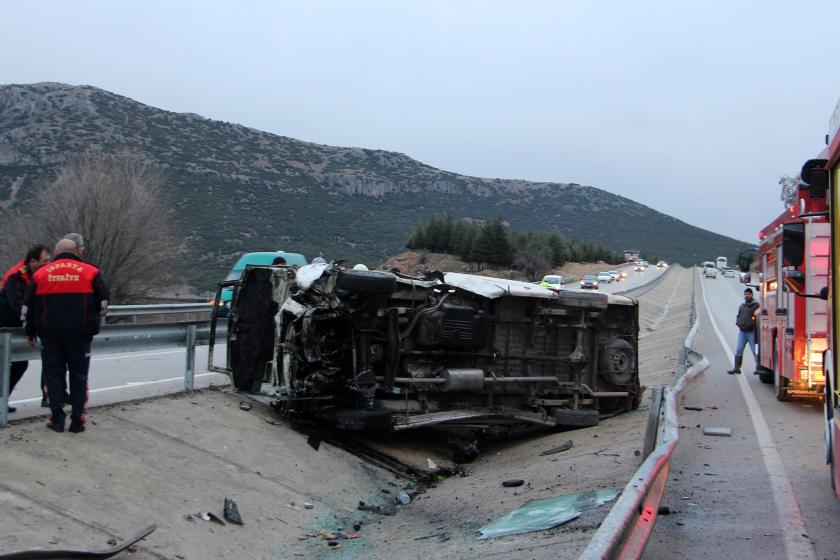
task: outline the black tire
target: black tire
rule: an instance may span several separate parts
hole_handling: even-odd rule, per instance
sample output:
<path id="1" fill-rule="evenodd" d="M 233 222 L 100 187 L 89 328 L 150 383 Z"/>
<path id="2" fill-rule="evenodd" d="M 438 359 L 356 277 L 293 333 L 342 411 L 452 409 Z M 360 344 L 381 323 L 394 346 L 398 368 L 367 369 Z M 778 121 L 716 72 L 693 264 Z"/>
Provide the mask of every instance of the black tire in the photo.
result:
<path id="1" fill-rule="evenodd" d="M 395 288 L 396 284 L 396 276 L 387 272 L 373 271 L 355 271 L 351 270 L 340 272 L 336 283 L 336 287 L 349 291 L 368 293 L 387 294 L 391 294 Z"/>
<path id="2" fill-rule="evenodd" d="M 760 381 L 765 384 L 774 384 L 774 375 L 772 371 L 763 368 L 759 371 L 758 376 Z"/>
<path id="3" fill-rule="evenodd" d="M 555 419 L 555 423 L 556 427 L 561 428 L 567 427 L 572 428 L 593 427 L 599 424 L 599 411 L 592 409 L 565 409 L 557 408 L 552 413 Z"/>
<path id="4" fill-rule="evenodd" d="M 777 401 L 784 402 L 788 401 L 791 399 L 786 390 L 788 383 L 788 379 L 780 375 L 776 372 L 774 372 L 774 390 Z"/>

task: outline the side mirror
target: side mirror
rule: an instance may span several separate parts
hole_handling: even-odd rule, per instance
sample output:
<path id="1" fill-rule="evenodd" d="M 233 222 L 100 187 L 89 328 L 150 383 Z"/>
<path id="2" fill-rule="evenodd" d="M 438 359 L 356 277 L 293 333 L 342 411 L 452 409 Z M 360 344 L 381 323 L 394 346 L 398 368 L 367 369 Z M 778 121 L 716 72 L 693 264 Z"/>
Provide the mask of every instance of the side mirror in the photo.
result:
<path id="1" fill-rule="evenodd" d="M 822 288 L 821 289 L 818 296 L 818 297 L 823 300 L 828 300 L 829 290 L 830 289 L 826 286 Z"/>
<path id="2" fill-rule="evenodd" d="M 783 224 L 783 245 L 782 252 L 785 266 L 799 266 L 804 262 L 805 244 L 804 223 L 795 223 L 793 224 Z"/>
<path id="3" fill-rule="evenodd" d="M 749 272 L 741 272 L 739 278 L 740 279 L 740 283 L 747 284 L 750 282 L 751 278 L 751 273 Z"/>

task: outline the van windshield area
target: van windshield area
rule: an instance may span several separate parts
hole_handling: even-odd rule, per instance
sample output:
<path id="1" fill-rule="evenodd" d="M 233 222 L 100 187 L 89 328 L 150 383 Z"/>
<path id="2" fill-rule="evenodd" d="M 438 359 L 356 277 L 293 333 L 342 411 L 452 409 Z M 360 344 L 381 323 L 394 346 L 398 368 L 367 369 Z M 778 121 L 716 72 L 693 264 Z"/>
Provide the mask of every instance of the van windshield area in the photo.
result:
<path id="1" fill-rule="evenodd" d="M 227 281 L 235 281 L 240 279 L 241 278 L 244 271 L 242 270 L 231 270 L 225 278 L 224 280 Z"/>

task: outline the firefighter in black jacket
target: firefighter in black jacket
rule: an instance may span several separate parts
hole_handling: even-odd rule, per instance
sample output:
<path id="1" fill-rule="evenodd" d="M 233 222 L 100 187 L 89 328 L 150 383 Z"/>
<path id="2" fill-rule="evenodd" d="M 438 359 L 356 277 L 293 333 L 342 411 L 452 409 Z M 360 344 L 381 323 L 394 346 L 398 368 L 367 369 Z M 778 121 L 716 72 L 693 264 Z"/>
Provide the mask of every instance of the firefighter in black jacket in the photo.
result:
<path id="1" fill-rule="evenodd" d="M 47 426 L 54 431 L 64 431 L 65 415 L 63 408 L 63 382 L 65 371 L 69 370 L 69 384 L 72 409 L 70 431 L 76 434 L 85 430 L 85 407 L 87 400 L 87 385 L 92 337 L 99 332 L 100 318 L 107 311 L 108 290 L 97 267 L 81 261 L 76 253 L 77 247 L 73 241 L 64 238 L 56 244 L 54 260 L 39 269 L 33 276 L 24 300 L 25 329 L 32 343 L 36 335 L 40 337 L 42 346 L 41 355 L 47 379 L 49 399 L 52 416 Z"/>
<path id="2" fill-rule="evenodd" d="M 49 251 L 44 245 L 36 245 L 28 250 L 23 260 L 19 261 L 4 274 L 0 283 L 0 327 L 20 327 L 22 323 L 20 319 L 25 292 L 35 271 L 49 261 Z M 13 391 L 16 385 L 22 377 L 28 366 L 28 361 L 16 361 L 11 363 L 10 374 L 9 395 Z M 8 406 L 8 412 L 16 412 L 15 407 Z"/>

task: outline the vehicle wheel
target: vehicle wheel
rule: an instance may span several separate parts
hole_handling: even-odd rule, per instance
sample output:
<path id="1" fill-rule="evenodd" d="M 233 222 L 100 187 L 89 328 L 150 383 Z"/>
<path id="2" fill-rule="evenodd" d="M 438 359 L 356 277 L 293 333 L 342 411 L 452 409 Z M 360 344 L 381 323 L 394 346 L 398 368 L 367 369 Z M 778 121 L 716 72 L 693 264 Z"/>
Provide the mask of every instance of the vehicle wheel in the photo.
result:
<path id="1" fill-rule="evenodd" d="M 569 427 L 573 428 L 586 427 L 590 427 L 598 425 L 599 421 L 599 411 L 592 409 L 565 409 L 557 408 L 552 413 L 555 419 L 555 423 L 556 427 Z"/>
<path id="2" fill-rule="evenodd" d="M 763 368 L 759 371 L 758 376 L 760 381 L 765 384 L 774 384 L 774 376 L 773 372 L 765 368 Z"/>
<path id="3" fill-rule="evenodd" d="M 396 277 L 389 273 L 377 271 L 351 271 L 341 271 L 336 282 L 337 287 L 350 291 L 354 291 L 368 293 L 387 294 L 391 294 L 395 288 L 396 284 Z"/>
<path id="4" fill-rule="evenodd" d="M 787 393 L 788 379 L 780 375 L 778 371 L 774 371 L 774 382 L 775 395 L 778 401 L 783 402 L 790 400 L 790 398 Z M 779 369 L 774 367 L 775 370 Z"/>

